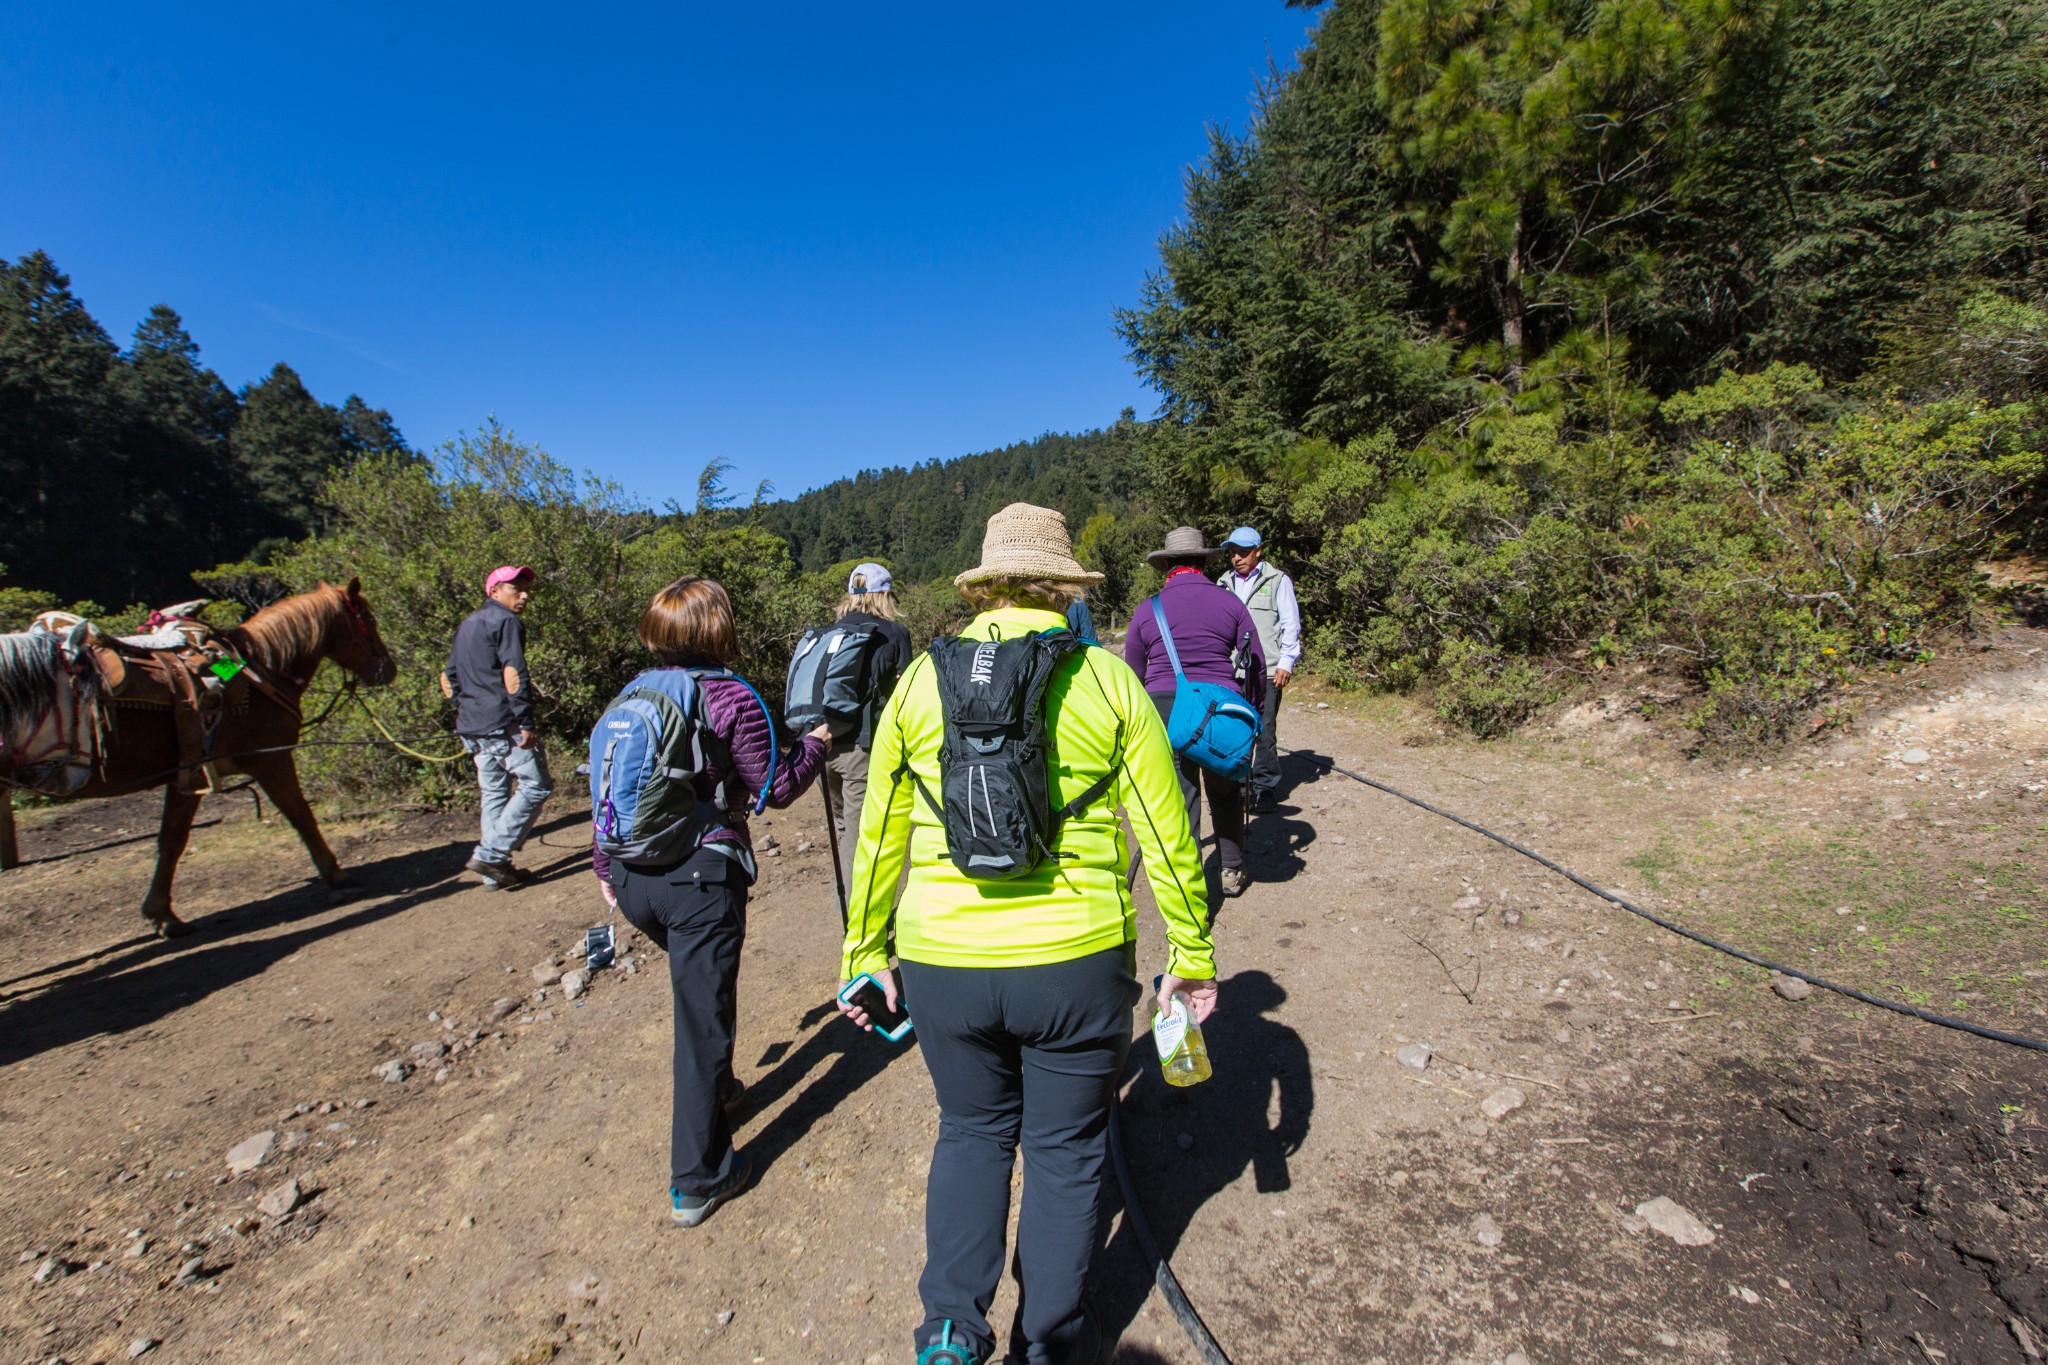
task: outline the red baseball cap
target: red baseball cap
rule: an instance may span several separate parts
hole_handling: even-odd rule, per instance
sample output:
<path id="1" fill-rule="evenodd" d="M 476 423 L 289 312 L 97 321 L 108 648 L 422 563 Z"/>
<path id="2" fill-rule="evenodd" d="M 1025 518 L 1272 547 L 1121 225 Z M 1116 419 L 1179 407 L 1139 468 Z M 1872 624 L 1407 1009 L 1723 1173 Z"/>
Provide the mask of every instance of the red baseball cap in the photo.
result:
<path id="1" fill-rule="evenodd" d="M 487 594 L 501 584 L 531 582 L 536 578 L 534 570 L 528 566 L 505 565 L 492 570 L 486 579 L 485 587 Z"/>

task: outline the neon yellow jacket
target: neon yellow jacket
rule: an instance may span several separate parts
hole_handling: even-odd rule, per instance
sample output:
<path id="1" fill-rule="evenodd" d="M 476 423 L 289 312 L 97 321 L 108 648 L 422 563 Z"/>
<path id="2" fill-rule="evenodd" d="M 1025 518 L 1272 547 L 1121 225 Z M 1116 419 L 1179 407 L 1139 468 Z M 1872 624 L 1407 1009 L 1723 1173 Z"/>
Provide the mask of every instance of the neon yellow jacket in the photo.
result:
<path id="1" fill-rule="evenodd" d="M 897 954 L 916 963 L 944 966 L 1009 967 L 1061 962 L 1122 945 L 1136 938 L 1135 912 L 1127 877 L 1129 852 L 1115 809 L 1127 810 L 1168 932 L 1170 972 L 1193 980 L 1214 977 L 1204 879 L 1163 723 L 1134 671 L 1102 648 L 1088 647 L 1061 661 L 1046 691 L 1046 713 L 1055 753 L 1053 800 L 1070 802 L 1119 762 L 1114 747 L 1121 720 L 1123 750 L 1119 775 L 1102 799 L 1062 826 L 1055 848 L 1069 857 L 1047 860 L 1029 876 L 1005 881 L 969 879 L 949 862 L 943 828 L 907 775 L 894 777 L 903 760 L 932 793 L 940 790 L 941 706 L 931 657 L 922 653 L 906 671 L 875 725 L 869 782 L 852 869 L 842 974 L 849 977 L 888 966 L 886 942 L 899 880 L 907 855 L 910 875 L 894 914 Z M 1063 627 L 1065 618 L 1046 610 L 1006 608 L 980 614 L 960 633 L 967 639 L 1003 639 Z"/>

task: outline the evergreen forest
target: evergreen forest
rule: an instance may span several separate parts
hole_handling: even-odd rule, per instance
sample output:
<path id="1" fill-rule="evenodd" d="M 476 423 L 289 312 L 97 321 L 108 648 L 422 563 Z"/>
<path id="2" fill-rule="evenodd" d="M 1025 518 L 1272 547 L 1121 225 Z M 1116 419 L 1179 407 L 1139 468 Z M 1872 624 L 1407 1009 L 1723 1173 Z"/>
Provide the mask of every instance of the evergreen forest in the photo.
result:
<path id="1" fill-rule="evenodd" d="M 1311 667 L 1340 685 L 1426 691 L 1448 723 L 1496 734 L 1613 669 L 1658 676 L 1702 745 L 1772 743 L 1828 725 L 1834 693 L 1854 672 L 1921 658 L 2021 607 L 1982 567 L 2040 555 L 2048 457 L 2048 16 L 2040 0 L 1283 0 L 1318 13 L 1312 42 L 1259 85 L 1244 128 L 1214 127 L 1150 273 L 1112 320 L 1159 408 L 961 458 L 855 475 L 787 500 L 736 506 L 714 461 L 689 505 L 656 512 L 570 472 L 493 423 L 420 455 L 362 398 L 323 404 L 283 365 L 237 392 L 204 366 L 174 311 L 155 308 L 123 350 L 40 252 L 0 266 L 0 464 L 13 502 L 0 537 L 6 613 L 40 600 L 163 601 L 190 594 L 190 575 L 242 603 L 356 571 L 407 614 L 405 662 L 424 671 L 468 599 L 473 564 L 522 558 L 540 536 L 555 588 L 536 600 L 537 679 L 571 733 L 631 656 L 592 637 L 631 634 L 618 604 L 685 570 L 731 575 L 753 666 L 771 675 L 802 625 L 826 611 L 854 560 L 888 562 L 926 634 L 954 618 L 946 578 L 975 561 L 986 516 L 1020 499 L 1064 510 L 1084 561 L 1108 574 L 1097 608 L 1117 620 L 1156 583 L 1141 559 L 1170 525 L 1258 525 L 1301 591 Z M 437 703 L 422 689 L 405 714 L 423 722 Z"/>

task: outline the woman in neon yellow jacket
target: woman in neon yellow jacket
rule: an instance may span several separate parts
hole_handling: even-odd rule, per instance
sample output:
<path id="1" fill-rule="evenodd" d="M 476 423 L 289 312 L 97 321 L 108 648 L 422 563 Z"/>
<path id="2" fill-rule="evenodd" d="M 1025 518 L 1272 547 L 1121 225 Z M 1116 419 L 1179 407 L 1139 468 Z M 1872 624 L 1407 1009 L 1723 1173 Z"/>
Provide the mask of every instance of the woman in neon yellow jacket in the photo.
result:
<path id="1" fill-rule="evenodd" d="M 853 865 L 843 975 L 873 974 L 895 1006 L 897 986 L 886 943 L 893 925 L 903 994 L 940 1103 L 941 1124 L 927 1185 L 927 1263 L 919 1284 L 925 1317 L 913 1337 L 923 1362 L 986 1362 L 996 1346 L 986 1314 L 1001 1275 L 1011 1173 L 1021 1136 L 1025 1171 L 1017 1250 L 1021 1300 L 1007 1351 L 1020 1362 L 1092 1361 L 1096 1330 L 1083 1311 L 1082 1290 L 1096 1242 L 1109 1113 L 1131 1040 L 1131 1011 L 1143 994 L 1135 975 L 1136 916 L 1125 870 L 1131 859 L 1116 811 L 1128 812 L 1170 945 L 1158 996 L 1185 991 L 1201 1020 L 1214 1008 L 1216 986 L 1205 884 L 1162 720 L 1135 673 L 1113 654 L 1091 646 L 1066 655 L 1053 670 L 1043 706 L 1051 740 L 1051 804 L 1072 804 L 1107 777 L 1101 796 L 1062 822 L 1050 854 L 1032 873 L 1006 881 L 972 879 L 953 864 L 941 819 L 917 787 L 938 794 L 944 721 L 933 657 L 921 655 L 905 673 L 875 727 L 871 774 Z M 980 613 L 961 636 L 998 641 L 1065 628 L 1065 606 L 1100 577 L 1076 563 L 1061 513 L 1015 503 L 989 520 L 980 565 L 955 580 Z M 863 1010 L 841 1003 L 856 1024 L 872 1026 Z M 910 872 L 899 903 L 895 893 L 907 858 Z"/>

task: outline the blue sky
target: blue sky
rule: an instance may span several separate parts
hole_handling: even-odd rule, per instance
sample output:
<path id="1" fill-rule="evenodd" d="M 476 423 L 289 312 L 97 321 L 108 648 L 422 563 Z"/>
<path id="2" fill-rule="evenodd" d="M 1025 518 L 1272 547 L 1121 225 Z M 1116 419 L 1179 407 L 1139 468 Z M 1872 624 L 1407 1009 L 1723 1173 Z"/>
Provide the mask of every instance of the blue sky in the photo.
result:
<path id="1" fill-rule="evenodd" d="M 736 488 L 766 477 L 786 496 L 860 468 L 946 457 L 1153 410 L 1110 329 L 1112 307 L 1134 301 L 1212 121 L 1242 128 L 1268 58 L 1289 65 L 1314 19 L 1275 0 L 1042 3 L 1022 6 L 625 6 L 573 15 L 542 5 L 0 5 L 0 257 L 47 249 L 100 322 L 123 341 L 151 303 L 177 307 L 213 367 L 238 388 L 284 359 L 328 402 L 357 391 L 427 448 L 495 413 L 522 437 L 657 502 L 688 495 L 705 460 L 732 459 Z"/>

